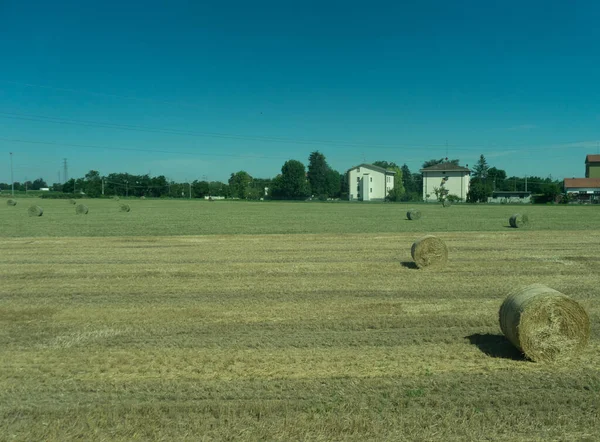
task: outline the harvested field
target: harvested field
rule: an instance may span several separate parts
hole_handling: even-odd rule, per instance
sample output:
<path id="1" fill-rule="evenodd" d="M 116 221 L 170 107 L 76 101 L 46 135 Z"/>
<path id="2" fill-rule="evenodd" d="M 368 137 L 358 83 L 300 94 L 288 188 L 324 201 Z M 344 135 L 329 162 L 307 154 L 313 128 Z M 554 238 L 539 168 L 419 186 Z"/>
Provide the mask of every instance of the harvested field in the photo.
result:
<path id="1" fill-rule="evenodd" d="M 172 202 L 172 211 L 157 210 L 166 203 L 145 199 L 125 218 L 113 206 L 87 201 L 92 214 L 85 222 L 72 215 L 72 206 L 44 202 L 46 212 L 40 220 L 63 232 L 60 221 L 71 225 L 71 234 L 35 235 L 0 238 L 3 261 L 0 271 L 0 420 L 3 438 L 19 440 L 332 440 L 594 440 L 600 432 L 600 313 L 598 285 L 600 234 L 597 224 L 597 213 L 583 206 L 569 221 L 572 231 L 559 223 L 553 231 L 549 220 L 563 218 L 562 208 L 544 207 L 537 213 L 535 229 L 509 229 L 505 209 L 481 207 L 477 218 L 471 207 L 456 205 L 446 211 L 436 205 L 419 208 L 426 214 L 419 223 L 396 221 L 408 211 L 405 205 L 375 205 L 372 213 L 363 210 L 370 205 L 281 204 L 294 213 L 288 215 L 276 204 L 243 203 L 250 219 L 270 218 L 271 229 L 300 229 L 300 222 L 280 226 L 282 217 L 297 217 L 296 207 L 308 207 L 304 234 L 254 234 L 252 222 L 245 230 L 229 219 L 237 205 Z M 536 363 L 526 360 L 502 334 L 498 322 L 498 309 L 513 287 L 542 282 L 576 300 L 590 314 L 591 340 L 578 357 L 560 364 Z M 410 249 L 415 237 L 432 232 L 443 240 L 452 252 L 445 268 L 425 272 L 414 269 Z M 171 225 L 168 236 L 140 235 L 130 224 L 150 231 L 156 227 L 137 218 L 172 220 L 173 211 L 182 215 L 191 205 L 212 230 L 199 222 L 194 226 L 206 234 L 172 236 L 178 230 Z M 323 232 L 339 213 L 356 209 L 365 232 L 348 232 L 354 227 L 339 220 L 341 233 Z M 453 223 L 462 212 L 462 227 L 497 219 L 495 231 L 462 230 Z M 23 224 L 30 219 L 4 205 L 0 209 L 2 221 L 16 214 Z M 115 233 L 96 234 L 97 218 L 108 221 Z M 380 221 L 385 207 L 395 214 L 392 227 Z M 220 230 L 236 228 L 239 234 L 221 234 Z M 398 224 L 407 231 L 385 232 Z M 217 220 L 203 217 L 206 210 Z"/>

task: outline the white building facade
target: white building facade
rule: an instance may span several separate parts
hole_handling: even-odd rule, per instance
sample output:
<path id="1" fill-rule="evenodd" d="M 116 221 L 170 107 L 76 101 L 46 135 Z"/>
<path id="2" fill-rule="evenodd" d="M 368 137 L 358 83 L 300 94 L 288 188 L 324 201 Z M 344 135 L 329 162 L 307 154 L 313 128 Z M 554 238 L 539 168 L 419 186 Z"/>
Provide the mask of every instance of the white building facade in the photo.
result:
<path id="1" fill-rule="evenodd" d="M 420 170 L 423 177 L 423 200 L 427 202 L 433 202 L 438 201 L 435 190 L 442 188 L 448 191 L 447 195 L 455 195 L 462 201 L 466 201 L 470 186 L 470 169 L 450 163 L 442 163 Z"/>
<path id="2" fill-rule="evenodd" d="M 368 164 L 362 164 L 352 168 L 347 171 L 348 181 L 348 193 L 350 201 L 383 201 L 388 196 L 389 191 L 393 189 L 394 185 L 395 172 L 376 166 Z"/>

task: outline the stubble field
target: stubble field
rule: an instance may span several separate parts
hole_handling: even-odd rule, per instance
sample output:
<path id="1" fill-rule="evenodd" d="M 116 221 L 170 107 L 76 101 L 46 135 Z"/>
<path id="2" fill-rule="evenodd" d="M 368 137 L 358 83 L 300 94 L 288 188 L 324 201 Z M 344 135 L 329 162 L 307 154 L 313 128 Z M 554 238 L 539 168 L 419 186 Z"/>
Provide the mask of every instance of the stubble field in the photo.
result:
<path id="1" fill-rule="evenodd" d="M 130 201 L 131 213 L 119 213 L 116 201 L 86 201 L 91 213 L 79 217 L 67 202 L 34 200 L 45 209 L 44 217 L 27 218 L 25 199 L 15 207 L 0 206 L 0 440 L 585 440 L 596 440 L 600 430 L 600 360 L 599 329 L 600 213 L 596 207 L 525 207 L 534 223 L 528 229 L 509 229 L 508 216 L 525 208 L 514 206 L 418 206 L 424 214 L 420 221 L 405 221 L 407 205 Z M 592 340 L 581 357 L 560 366 L 527 362 L 500 334 L 497 311 L 507 292 L 516 286 L 539 281 L 575 298 L 590 313 Z M 448 243 L 450 264 L 440 271 L 416 270 L 411 263 L 410 247 L 415 238 L 433 232 Z"/>

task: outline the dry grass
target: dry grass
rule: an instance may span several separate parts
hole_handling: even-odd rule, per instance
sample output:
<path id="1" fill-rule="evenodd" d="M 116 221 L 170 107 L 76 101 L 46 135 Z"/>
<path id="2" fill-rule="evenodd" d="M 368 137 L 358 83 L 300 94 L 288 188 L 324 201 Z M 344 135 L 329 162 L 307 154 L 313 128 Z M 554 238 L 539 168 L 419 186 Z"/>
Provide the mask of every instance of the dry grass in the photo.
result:
<path id="1" fill-rule="evenodd" d="M 268 235 L 85 238 L 34 238 L 0 239 L 4 265 L 0 266 L 0 425 L 6 440 L 485 440 L 594 440 L 600 432 L 600 363 L 598 287 L 600 232 L 505 230 L 498 232 L 438 233 L 448 246 L 453 259 L 439 272 L 420 272 L 408 266 L 414 234 Z M 501 334 L 497 319 L 498 308 L 512 287 L 542 281 L 577 300 L 590 314 L 593 336 L 580 358 L 558 367 L 527 362 Z"/>

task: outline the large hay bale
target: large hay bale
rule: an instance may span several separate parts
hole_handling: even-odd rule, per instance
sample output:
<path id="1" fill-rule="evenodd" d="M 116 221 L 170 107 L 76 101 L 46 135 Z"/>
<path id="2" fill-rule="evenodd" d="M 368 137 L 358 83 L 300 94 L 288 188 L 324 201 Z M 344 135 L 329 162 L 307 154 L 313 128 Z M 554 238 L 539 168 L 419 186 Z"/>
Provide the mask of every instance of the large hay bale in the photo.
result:
<path id="1" fill-rule="evenodd" d="M 529 219 L 527 215 L 515 214 L 510 217 L 509 222 L 511 227 L 516 228 L 523 227 L 529 224 Z"/>
<path id="2" fill-rule="evenodd" d="M 17 201 L 12 199 L 8 199 L 7 201 L 7 205 L 10 206 L 15 206 L 17 205 Z"/>
<path id="3" fill-rule="evenodd" d="M 413 243 L 411 250 L 411 254 L 414 261 L 418 268 L 439 268 L 446 265 L 448 256 L 448 250 L 446 244 L 440 239 L 432 235 L 426 235 Z"/>
<path id="4" fill-rule="evenodd" d="M 84 215 L 88 214 L 89 209 L 88 208 L 87 206 L 83 204 L 80 204 L 76 206 L 76 214 L 84 214 Z"/>
<path id="5" fill-rule="evenodd" d="M 40 206 L 34 205 L 33 205 L 29 207 L 28 211 L 28 215 L 31 216 L 42 216 L 43 214 L 43 210 Z"/>
<path id="6" fill-rule="evenodd" d="M 447 208 L 451 206 L 452 205 L 451 201 L 450 201 L 446 199 L 442 202 L 442 206 L 445 208 Z"/>
<path id="7" fill-rule="evenodd" d="M 77 202 L 73 199 L 69 199 L 69 204 L 75 205 L 76 203 Z"/>
<path id="8" fill-rule="evenodd" d="M 419 220 L 421 217 L 421 213 L 419 210 L 415 209 L 410 209 L 407 213 L 406 215 L 408 220 Z"/>
<path id="9" fill-rule="evenodd" d="M 553 289 L 541 284 L 534 284 L 514 290 L 509 294 L 501 306 L 499 313 L 500 326 L 507 339 L 523 352 L 526 357 L 533 361 L 557 361 L 567 359 L 582 350 L 587 343 L 590 333 L 590 325 L 588 315 L 578 303 L 567 296 Z"/>
<path id="10" fill-rule="evenodd" d="M 120 211 L 123 212 L 130 212 L 130 206 L 127 204 L 121 204 L 120 207 Z"/>

